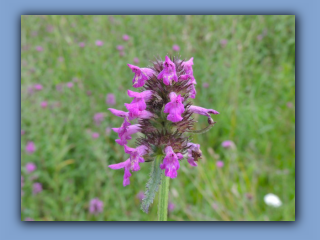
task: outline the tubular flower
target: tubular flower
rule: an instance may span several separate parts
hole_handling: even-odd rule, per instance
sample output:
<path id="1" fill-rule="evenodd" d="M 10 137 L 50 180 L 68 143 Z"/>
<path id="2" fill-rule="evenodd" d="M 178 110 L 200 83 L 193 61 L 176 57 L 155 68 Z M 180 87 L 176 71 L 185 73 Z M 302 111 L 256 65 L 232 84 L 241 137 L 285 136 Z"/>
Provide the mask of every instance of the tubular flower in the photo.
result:
<path id="1" fill-rule="evenodd" d="M 165 169 L 165 176 L 172 178 L 176 178 L 177 176 L 177 171 L 180 167 L 178 159 L 179 160 L 183 158 L 183 156 L 181 153 L 175 154 L 171 146 L 167 146 L 165 149 L 165 153 L 166 155 L 164 159 L 162 164 L 160 164 L 160 167 L 162 170 Z"/>
<path id="2" fill-rule="evenodd" d="M 129 112 L 108 108 L 115 115 L 124 118 L 124 121 L 120 128 L 113 128 L 114 131 L 118 133 L 119 138 L 115 141 L 124 147 L 125 153 L 130 154 L 130 158 L 123 162 L 108 166 L 113 169 L 117 169 L 124 168 L 124 173 L 123 186 L 129 185 L 132 172 L 140 170 L 140 163 L 149 162 L 153 162 L 154 177 L 158 176 L 157 171 L 165 170 L 165 176 L 172 178 L 176 178 L 178 169 L 182 163 L 184 156 L 191 166 L 197 166 L 197 162 L 202 156 L 200 145 L 190 142 L 190 134 L 195 134 L 204 133 L 214 126 L 214 122 L 210 114 L 219 114 L 217 111 L 192 105 L 191 100 L 196 96 L 196 91 L 195 86 L 196 82 L 193 76 L 193 58 L 185 62 L 175 57 L 171 58 L 166 56 L 165 61 L 159 60 L 154 61 L 152 66 L 145 68 L 141 68 L 128 64 L 135 74 L 134 81 L 134 87 L 142 87 L 139 92 L 128 90 L 129 97 L 133 98 L 132 102 L 124 104 Z M 195 121 L 192 116 L 195 113 L 208 117 L 208 126 L 200 130 L 196 130 Z M 130 147 L 129 142 L 132 138 L 132 134 L 137 133 L 138 131 L 140 136 L 136 140 L 136 147 Z M 146 200 L 151 196 L 146 191 Z M 131 121 L 135 119 L 136 124 L 131 125 Z M 156 186 L 155 182 L 152 182 L 151 186 Z"/>
<path id="3" fill-rule="evenodd" d="M 133 87 L 138 88 L 138 87 L 142 87 L 145 83 L 154 73 L 154 72 L 152 69 L 148 68 L 140 68 L 136 66 L 129 64 L 128 63 L 129 68 L 135 73 L 135 75 L 132 82 L 133 83 Z"/>
<path id="4" fill-rule="evenodd" d="M 178 122 L 182 120 L 183 119 L 181 115 L 185 110 L 184 106 L 182 103 L 184 99 L 181 95 L 176 96 L 178 95 L 172 91 L 169 96 L 170 98 L 170 102 L 166 104 L 164 109 L 164 113 L 169 113 L 169 114 L 166 119 L 172 122 Z"/>
<path id="5" fill-rule="evenodd" d="M 157 78 L 159 79 L 163 79 L 163 83 L 166 85 L 172 85 L 172 83 L 173 81 L 178 82 L 178 77 L 177 77 L 175 64 L 172 62 L 168 56 L 165 57 L 165 62 L 163 63 L 163 67 L 164 67 L 162 71 L 158 74 Z"/>

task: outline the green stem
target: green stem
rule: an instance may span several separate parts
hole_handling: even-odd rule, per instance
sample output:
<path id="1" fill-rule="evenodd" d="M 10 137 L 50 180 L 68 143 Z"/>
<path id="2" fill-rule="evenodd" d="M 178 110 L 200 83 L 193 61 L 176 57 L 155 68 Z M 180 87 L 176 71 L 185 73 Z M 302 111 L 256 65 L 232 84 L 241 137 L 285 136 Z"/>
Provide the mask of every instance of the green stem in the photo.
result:
<path id="1" fill-rule="evenodd" d="M 168 203 L 169 184 L 169 182 L 170 178 L 165 176 L 164 173 L 164 171 L 162 171 L 162 179 L 160 187 L 159 195 L 158 212 L 158 221 L 167 221 Z"/>

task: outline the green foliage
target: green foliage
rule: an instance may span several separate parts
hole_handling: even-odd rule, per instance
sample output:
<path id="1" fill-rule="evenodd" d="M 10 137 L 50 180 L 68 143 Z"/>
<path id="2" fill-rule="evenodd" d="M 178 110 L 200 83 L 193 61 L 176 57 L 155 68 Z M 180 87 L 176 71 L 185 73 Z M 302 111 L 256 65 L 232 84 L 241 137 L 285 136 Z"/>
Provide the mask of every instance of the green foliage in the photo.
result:
<path id="1" fill-rule="evenodd" d="M 153 203 L 155 196 L 158 191 L 159 187 L 161 183 L 162 174 L 162 171 L 159 166 L 164 156 L 160 155 L 159 155 L 155 157 L 151 168 L 150 177 L 146 185 L 146 187 L 145 196 L 142 201 L 141 208 L 145 213 L 148 213 L 150 205 Z"/>
<path id="2" fill-rule="evenodd" d="M 21 170 L 25 180 L 21 202 L 21 220 L 28 217 L 41 221 L 152 221 L 157 219 L 157 198 L 147 214 L 140 210 L 140 201 L 135 197 L 138 192 L 144 189 L 149 177 L 150 163 L 140 163 L 141 171 L 132 173 L 130 186 L 122 187 L 123 169 L 113 170 L 107 166 L 128 159 L 121 146 L 115 144 L 116 132 L 106 133 L 106 127 L 120 127 L 122 120 L 108 112 L 109 107 L 125 110 L 124 103 L 132 102 L 126 93 L 127 89 L 135 90 L 132 86 L 133 72 L 126 66 L 137 56 L 141 62 L 137 66 L 145 67 L 159 54 L 163 60 L 166 54 L 175 54 L 172 50 L 172 44 L 179 44 L 181 51 L 177 54 L 186 59 L 194 57 L 194 76 L 197 81 L 195 105 L 218 110 L 220 114 L 214 116 L 215 126 L 206 133 L 193 135 L 193 143 L 200 143 L 203 156 L 196 167 L 191 167 L 185 159 L 181 161 L 177 178 L 170 180 L 169 201 L 175 204 L 175 209 L 167 215 L 170 221 L 235 221 L 295 220 L 295 16 L 112 16 L 58 16 L 21 16 L 21 128 L 27 132 L 21 138 Z M 89 213 L 88 208 L 90 200 L 97 197 L 104 202 L 104 212 L 95 216 Z M 278 208 L 273 208 L 264 204 L 263 197 L 270 192 L 278 195 L 284 205 Z M 208 125 L 206 116 L 196 116 L 195 129 L 202 129 Z M 34 181 L 42 183 L 44 191 L 34 196 L 32 192 L 32 185 Z M 103 112 L 105 117 L 100 126 L 94 124 L 93 117 L 96 112 Z M 35 154 L 26 154 L 25 147 L 28 141 L 33 141 L 36 146 Z M 43 90 L 30 95 L 27 89 L 37 83 L 43 84 Z M 33 161 L 38 169 L 32 174 L 26 174 L 25 164 Z M 114 107 L 105 103 L 107 93 L 115 93 L 116 101 Z M 223 140 L 232 140 L 236 146 L 235 150 L 221 148 Z M 123 45 L 125 56 L 121 56 L 116 49 L 117 45 Z M 48 101 L 48 108 L 42 109 L 39 104 L 43 101 Z M 128 34 L 131 39 L 126 42 L 122 40 L 122 34 Z M 100 137 L 94 140 L 91 136 L 92 131 L 99 133 Z M 102 40 L 105 44 L 99 47 L 95 45 L 95 40 Z M 64 85 L 72 80 L 75 86 L 69 89 Z M 218 160 L 225 162 L 222 168 L 215 167 Z M 35 46 L 43 46 L 43 52 L 36 52 Z M 61 92 L 56 90 L 58 83 L 64 86 Z M 223 38 L 228 40 L 224 47 L 220 42 Z M 78 42 L 85 42 L 85 48 L 79 47 Z M 134 138 L 127 144 L 134 148 Z M 50 26 L 54 27 L 52 31 L 46 30 Z M 204 87 L 203 83 L 208 83 L 210 87 Z"/>

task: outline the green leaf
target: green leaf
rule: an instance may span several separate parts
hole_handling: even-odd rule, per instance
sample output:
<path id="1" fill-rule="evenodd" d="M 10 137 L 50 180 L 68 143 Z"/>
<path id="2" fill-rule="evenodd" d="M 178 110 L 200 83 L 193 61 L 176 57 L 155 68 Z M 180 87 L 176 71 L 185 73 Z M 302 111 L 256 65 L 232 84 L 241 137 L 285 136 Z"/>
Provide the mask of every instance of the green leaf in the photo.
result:
<path id="1" fill-rule="evenodd" d="M 149 208 L 153 201 L 161 183 L 161 174 L 162 170 L 160 168 L 160 164 L 163 158 L 163 156 L 161 155 L 157 155 L 152 163 L 150 177 L 147 183 L 146 188 L 145 196 L 142 201 L 141 209 L 146 213 L 148 213 Z"/>

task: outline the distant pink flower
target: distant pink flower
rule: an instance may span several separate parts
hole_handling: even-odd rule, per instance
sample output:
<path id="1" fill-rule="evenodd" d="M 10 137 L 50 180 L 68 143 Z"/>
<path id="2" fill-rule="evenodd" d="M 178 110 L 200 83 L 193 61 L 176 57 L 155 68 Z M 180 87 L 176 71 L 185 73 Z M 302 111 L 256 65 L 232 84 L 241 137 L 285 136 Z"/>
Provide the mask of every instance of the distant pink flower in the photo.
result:
<path id="1" fill-rule="evenodd" d="M 132 81 L 133 85 L 133 87 L 138 88 L 138 87 L 142 87 L 149 78 L 154 74 L 154 70 L 153 70 L 149 68 L 139 68 L 138 66 L 130 65 L 132 64 L 127 64 L 132 71 L 135 75 Z"/>
<path id="2" fill-rule="evenodd" d="M 93 134 L 92 132 L 92 138 L 95 139 L 99 137 L 99 133 L 94 132 Z"/>
<path id="3" fill-rule="evenodd" d="M 63 62 L 64 60 L 64 58 L 60 56 L 58 59 L 59 62 Z"/>
<path id="4" fill-rule="evenodd" d="M 123 37 L 122 37 L 124 41 L 127 41 L 131 38 L 127 35 L 123 35 Z"/>
<path id="5" fill-rule="evenodd" d="M 175 64 L 172 62 L 168 56 L 165 57 L 165 62 L 163 63 L 163 67 L 164 67 L 162 71 L 158 74 L 157 78 L 160 80 L 161 79 L 163 79 L 163 83 L 166 85 L 171 85 L 173 81 L 178 82 L 178 78 L 176 72 Z"/>
<path id="6" fill-rule="evenodd" d="M 145 196 L 144 192 L 142 191 L 140 191 L 136 196 L 141 202 Z"/>
<path id="7" fill-rule="evenodd" d="M 163 158 L 163 163 L 160 164 L 160 167 L 162 170 L 165 169 L 165 176 L 172 178 L 176 178 L 177 176 L 177 171 L 180 167 L 179 161 L 178 160 L 183 158 L 182 154 L 180 153 L 175 154 L 171 146 L 167 146 L 165 149 L 165 153 L 166 155 L 164 159 Z"/>
<path id="8" fill-rule="evenodd" d="M 228 42 L 228 40 L 226 39 L 222 39 L 220 42 L 221 46 L 224 47 L 225 47 Z"/>
<path id="9" fill-rule="evenodd" d="M 139 59 L 140 58 L 135 57 L 133 60 L 134 63 L 137 64 L 140 62 Z"/>
<path id="10" fill-rule="evenodd" d="M 39 91 L 43 89 L 43 86 L 40 84 L 35 84 L 34 87 L 35 90 Z"/>
<path id="11" fill-rule="evenodd" d="M 107 94 L 106 99 L 106 104 L 111 105 L 115 105 L 116 104 L 115 95 L 111 93 L 109 94 Z"/>
<path id="12" fill-rule="evenodd" d="M 292 102 L 288 102 L 287 105 L 288 108 L 292 108 L 293 107 L 293 103 Z"/>
<path id="13" fill-rule="evenodd" d="M 175 204 L 174 204 L 171 202 L 169 202 L 168 205 L 168 211 L 171 212 L 175 209 Z"/>
<path id="14" fill-rule="evenodd" d="M 218 161 L 217 160 L 216 165 L 218 168 L 222 168 L 224 166 L 224 162 L 220 161 Z"/>
<path id="15" fill-rule="evenodd" d="M 46 29 L 48 33 L 49 32 L 53 32 L 54 28 L 52 25 L 47 25 Z"/>
<path id="16" fill-rule="evenodd" d="M 42 188 L 42 184 L 37 182 L 33 184 L 33 194 L 35 195 L 39 193 L 43 190 Z"/>
<path id="17" fill-rule="evenodd" d="M 112 128 L 108 127 L 105 129 L 105 132 L 108 136 L 111 132 L 111 129 Z"/>
<path id="18" fill-rule="evenodd" d="M 121 45 L 118 45 L 116 48 L 118 49 L 116 50 L 123 51 L 124 49 L 125 48 Z"/>
<path id="19" fill-rule="evenodd" d="M 97 214 L 102 212 L 103 210 L 103 202 L 98 199 L 99 198 L 95 198 L 91 200 L 89 206 L 89 212 L 92 214 Z"/>
<path id="20" fill-rule="evenodd" d="M 94 43 L 98 46 L 102 46 L 103 45 L 103 41 L 99 40 L 98 40 Z"/>
<path id="21" fill-rule="evenodd" d="M 95 122 L 96 125 L 100 125 L 104 118 L 104 114 L 102 113 L 96 113 L 93 118 Z"/>
<path id="22" fill-rule="evenodd" d="M 93 93 L 89 90 L 85 93 L 89 96 L 93 95 L 91 94 Z"/>
<path id="23" fill-rule="evenodd" d="M 45 101 L 43 101 L 42 103 L 41 101 L 41 106 L 42 108 L 46 108 L 48 105 L 49 104 Z"/>
<path id="24" fill-rule="evenodd" d="M 72 82 L 68 82 L 67 85 L 68 88 L 72 88 L 73 87 L 73 83 Z"/>
<path id="25" fill-rule="evenodd" d="M 44 50 L 43 49 L 41 46 L 36 46 L 36 51 L 40 52 Z"/>
<path id="26" fill-rule="evenodd" d="M 172 122 L 178 122 L 182 120 L 183 119 L 181 115 L 185 110 L 183 103 L 184 98 L 179 95 L 177 97 L 177 94 L 173 92 L 171 92 L 169 96 L 170 98 L 170 102 L 169 102 L 165 105 L 164 112 L 165 113 L 169 113 L 166 119 Z"/>
<path id="27" fill-rule="evenodd" d="M 179 51 L 180 49 L 181 48 L 177 45 L 173 45 L 172 49 L 174 50 L 172 51 Z"/>
<path id="28" fill-rule="evenodd" d="M 209 84 L 207 83 L 203 83 L 203 87 L 206 88 L 210 87 L 209 86 Z"/>
<path id="29" fill-rule="evenodd" d="M 29 141 L 26 146 L 26 149 L 27 153 L 31 154 L 36 150 L 35 145 L 32 141 Z"/>
<path id="30" fill-rule="evenodd" d="M 36 165 L 34 163 L 30 162 L 26 164 L 26 169 L 27 173 L 30 173 L 36 170 Z"/>
<path id="31" fill-rule="evenodd" d="M 56 86 L 56 90 L 59 92 L 61 92 L 63 88 L 63 85 L 61 84 L 57 84 Z"/>
<path id="32" fill-rule="evenodd" d="M 119 54 L 121 56 L 125 56 L 125 52 L 124 51 L 120 51 Z"/>
<path id="33" fill-rule="evenodd" d="M 235 146 L 233 142 L 231 140 L 227 140 L 223 142 L 222 143 L 222 147 L 227 148 L 233 148 L 231 147 Z"/>
<path id="34" fill-rule="evenodd" d="M 34 219 L 28 217 L 26 218 L 25 219 L 24 221 L 34 221 Z"/>
<path id="35" fill-rule="evenodd" d="M 24 185 L 24 178 L 21 174 L 21 189 Z"/>
<path id="36" fill-rule="evenodd" d="M 21 130 L 21 135 L 24 135 L 25 133 L 25 131 L 23 130 Z"/>
<path id="37" fill-rule="evenodd" d="M 83 42 L 81 42 L 77 45 L 80 45 L 78 46 L 82 48 L 85 47 L 85 43 Z"/>

